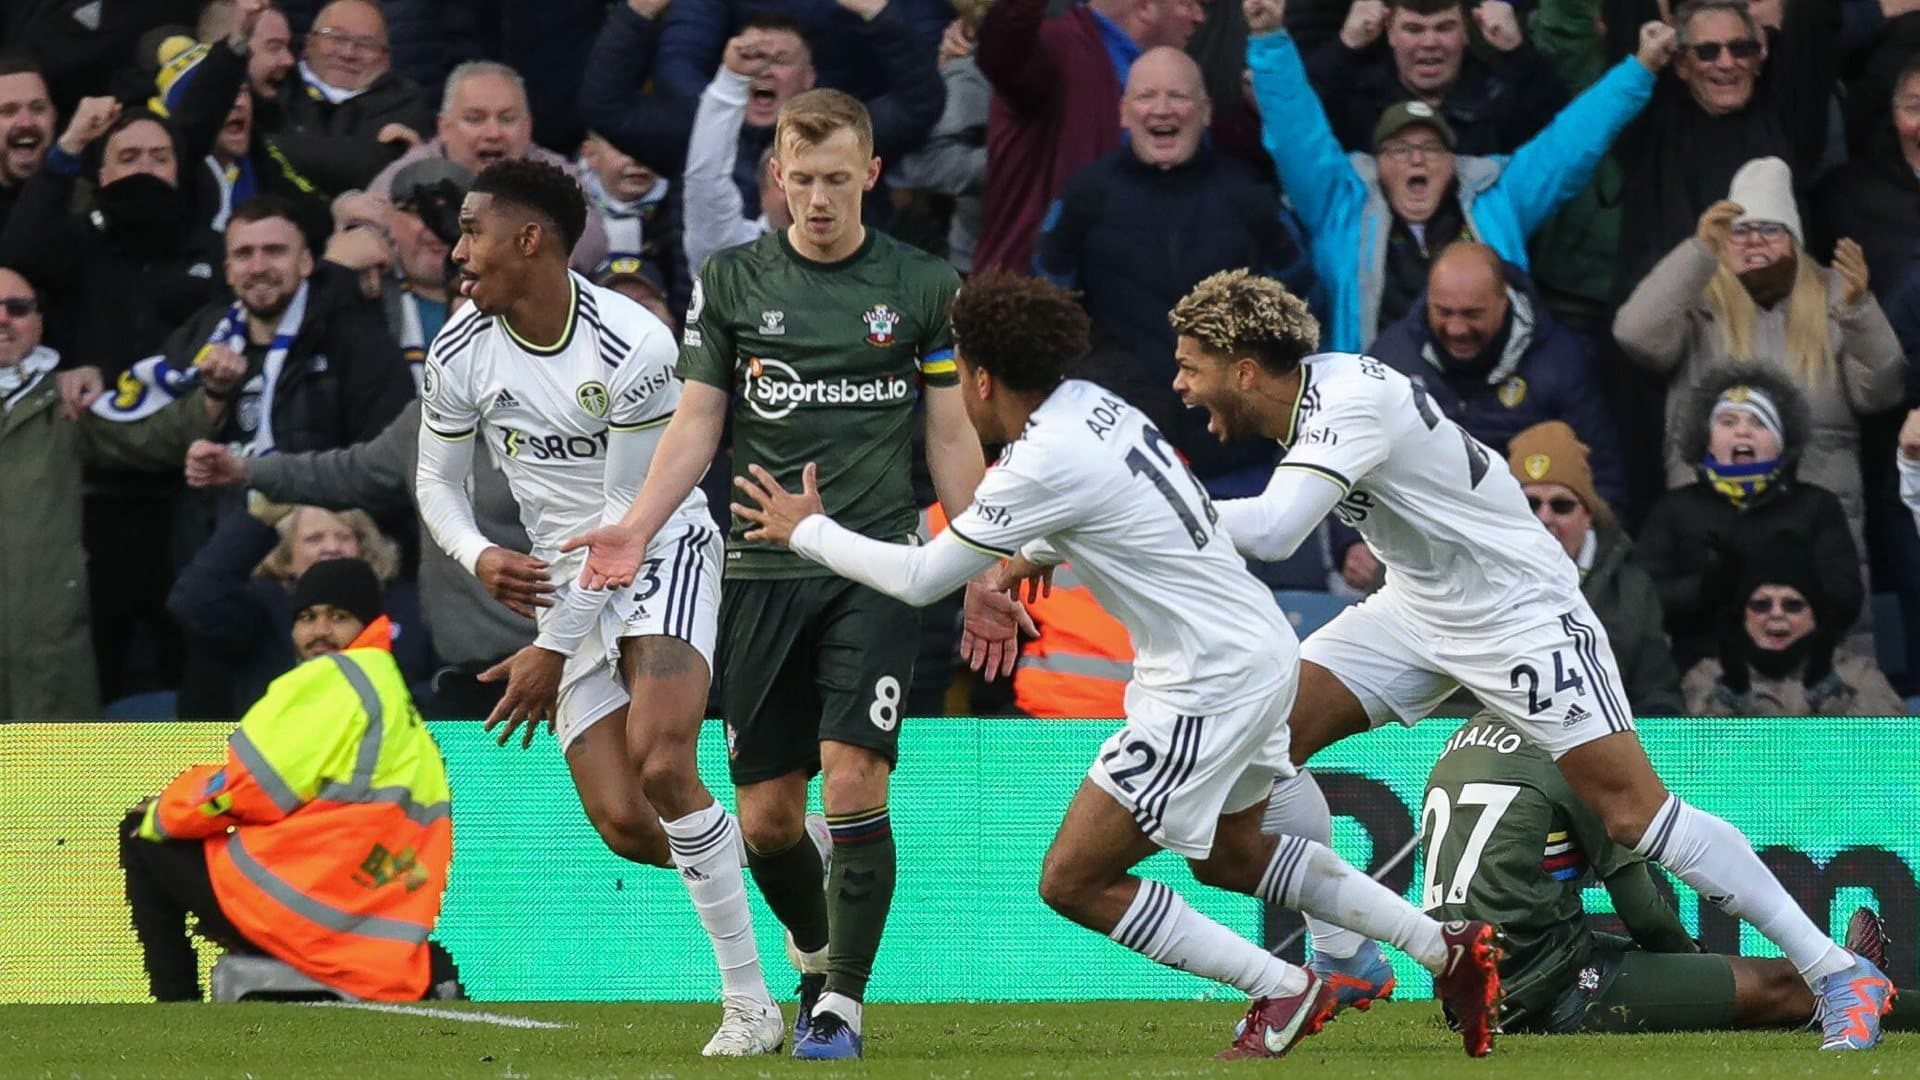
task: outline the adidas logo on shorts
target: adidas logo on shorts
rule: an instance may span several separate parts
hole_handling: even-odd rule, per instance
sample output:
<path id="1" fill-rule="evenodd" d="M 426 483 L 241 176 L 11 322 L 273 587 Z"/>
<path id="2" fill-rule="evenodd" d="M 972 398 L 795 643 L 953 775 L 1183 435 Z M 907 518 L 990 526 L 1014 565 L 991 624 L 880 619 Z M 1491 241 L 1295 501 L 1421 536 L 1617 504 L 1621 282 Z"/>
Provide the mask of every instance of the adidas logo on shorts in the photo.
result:
<path id="1" fill-rule="evenodd" d="M 1589 719 L 1591 714 L 1580 705 L 1576 703 L 1569 707 L 1563 722 L 1563 728 L 1572 728 Z"/>

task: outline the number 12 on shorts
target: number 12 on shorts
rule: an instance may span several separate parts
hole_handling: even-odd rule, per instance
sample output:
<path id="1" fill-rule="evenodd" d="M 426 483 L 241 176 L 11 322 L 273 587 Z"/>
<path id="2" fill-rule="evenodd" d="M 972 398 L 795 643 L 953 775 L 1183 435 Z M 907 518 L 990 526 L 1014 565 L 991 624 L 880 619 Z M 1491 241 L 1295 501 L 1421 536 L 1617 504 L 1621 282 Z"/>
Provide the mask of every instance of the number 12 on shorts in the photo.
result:
<path id="1" fill-rule="evenodd" d="M 1529 716 L 1540 714 L 1553 706 L 1552 696 L 1541 696 L 1542 679 L 1539 672 L 1529 662 L 1515 665 L 1510 674 L 1510 686 L 1517 691 L 1525 682 L 1527 689 Z M 1560 650 L 1552 652 L 1553 694 L 1570 690 L 1577 696 L 1585 693 L 1584 680 L 1577 667 L 1567 665 Z"/>

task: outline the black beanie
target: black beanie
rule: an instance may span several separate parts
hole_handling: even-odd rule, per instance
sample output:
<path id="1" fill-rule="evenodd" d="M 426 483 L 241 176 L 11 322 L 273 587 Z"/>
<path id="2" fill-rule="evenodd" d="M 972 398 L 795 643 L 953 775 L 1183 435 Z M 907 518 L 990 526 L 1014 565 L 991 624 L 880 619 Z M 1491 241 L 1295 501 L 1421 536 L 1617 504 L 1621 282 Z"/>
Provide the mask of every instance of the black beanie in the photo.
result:
<path id="1" fill-rule="evenodd" d="M 314 563 L 299 579 L 293 591 L 293 610 L 296 616 L 314 605 L 325 604 L 353 614 L 364 624 L 370 624 L 384 613 L 382 590 L 377 577 L 368 563 L 358 558 L 335 558 Z"/>

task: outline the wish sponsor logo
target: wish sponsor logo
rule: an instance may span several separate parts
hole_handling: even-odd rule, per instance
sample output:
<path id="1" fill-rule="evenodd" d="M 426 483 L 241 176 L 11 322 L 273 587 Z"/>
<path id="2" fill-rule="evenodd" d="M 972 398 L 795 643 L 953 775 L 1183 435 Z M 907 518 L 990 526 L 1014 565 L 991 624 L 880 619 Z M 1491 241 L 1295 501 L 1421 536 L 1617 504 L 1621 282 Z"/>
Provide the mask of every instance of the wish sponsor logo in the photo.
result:
<path id="1" fill-rule="evenodd" d="M 906 401 L 912 394 L 912 386 L 905 380 L 891 376 L 868 380 L 837 379 L 823 380 L 805 380 L 787 363 L 775 359 L 755 358 L 748 361 L 743 395 L 754 412 L 765 419 L 783 419 L 800 406 L 874 405 Z"/>

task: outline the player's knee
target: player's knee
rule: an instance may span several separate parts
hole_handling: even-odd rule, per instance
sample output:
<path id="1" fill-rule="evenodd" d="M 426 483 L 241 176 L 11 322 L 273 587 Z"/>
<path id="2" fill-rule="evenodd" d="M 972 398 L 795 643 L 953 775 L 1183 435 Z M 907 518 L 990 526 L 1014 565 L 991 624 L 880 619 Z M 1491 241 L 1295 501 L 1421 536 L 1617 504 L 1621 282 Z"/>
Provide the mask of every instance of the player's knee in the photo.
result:
<path id="1" fill-rule="evenodd" d="M 671 866 L 671 856 L 666 836 L 651 808 L 641 804 L 617 801 L 592 808 L 589 817 L 606 846 L 616 854 L 630 861 L 647 865 Z"/>
<path id="2" fill-rule="evenodd" d="M 1072 919 L 1087 907 L 1090 898 L 1096 890 L 1086 876 L 1075 869 L 1069 859 L 1057 858 L 1050 853 L 1043 865 L 1039 881 L 1039 894 L 1043 902 L 1055 912 Z"/>
<path id="3" fill-rule="evenodd" d="M 707 801 L 699 798 L 704 789 L 697 773 L 690 765 L 690 747 L 657 741 L 647 747 L 647 753 L 639 757 L 642 788 L 649 802 L 670 819 L 691 811 L 691 803 Z"/>
<path id="4" fill-rule="evenodd" d="M 890 768 L 884 757 L 870 752 L 837 754 L 823 769 L 822 800 L 829 812 L 852 812 L 886 804 Z"/>
<path id="5" fill-rule="evenodd" d="M 772 818 L 762 816 L 750 817 L 742 816 L 740 823 L 744 841 L 753 851 L 768 854 L 783 852 L 803 839 L 805 833 L 804 816 L 792 816 L 780 815 Z"/>
<path id="6" fill-rule="evenodd" d="M 1601 815 L 1609 836 L 1615 843 L 1630 849 L 1635 848 L 1644 836 L 1658 810 L 1658 804 L 1648 809 L 1629 798 L 1610 799 L 1605 806 L 1595 808 Z"/>

